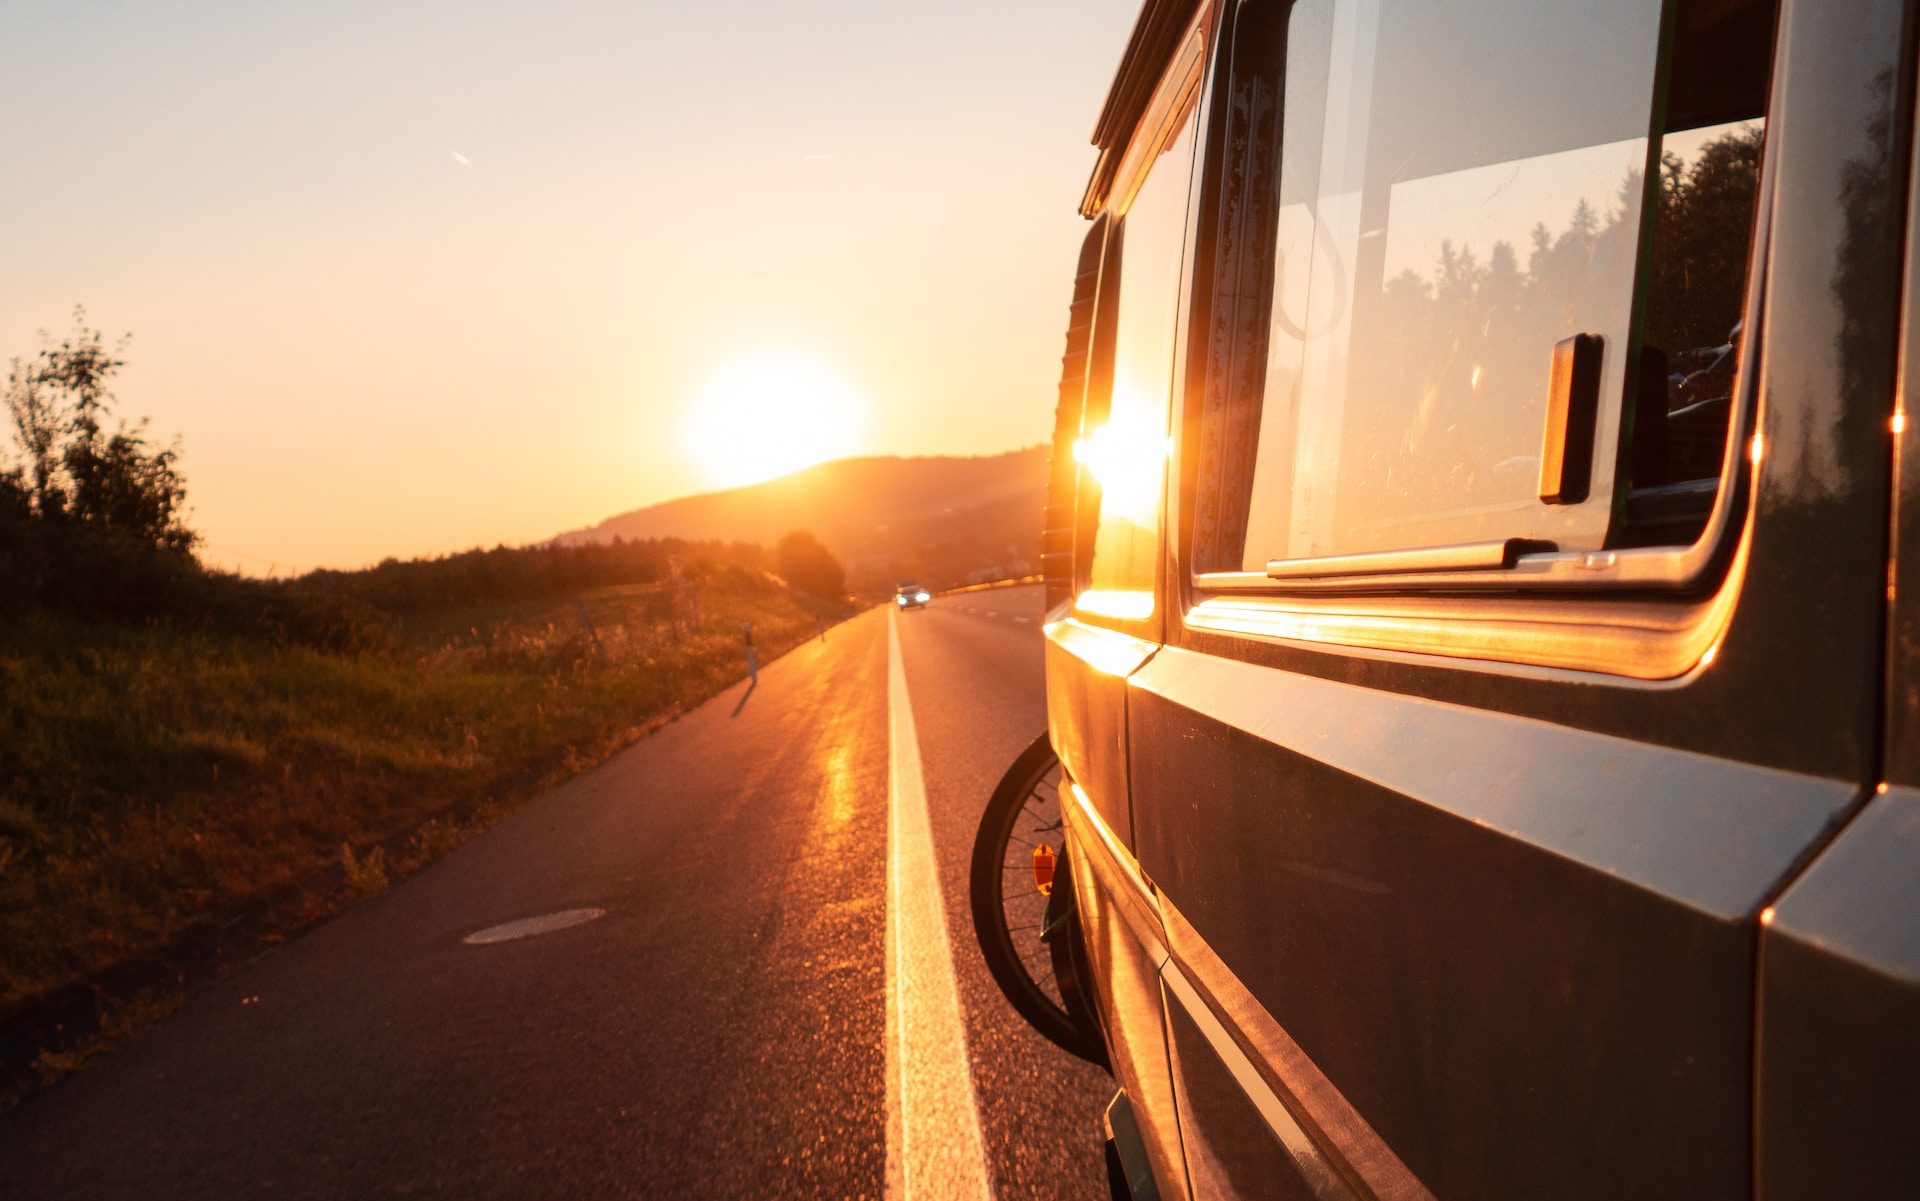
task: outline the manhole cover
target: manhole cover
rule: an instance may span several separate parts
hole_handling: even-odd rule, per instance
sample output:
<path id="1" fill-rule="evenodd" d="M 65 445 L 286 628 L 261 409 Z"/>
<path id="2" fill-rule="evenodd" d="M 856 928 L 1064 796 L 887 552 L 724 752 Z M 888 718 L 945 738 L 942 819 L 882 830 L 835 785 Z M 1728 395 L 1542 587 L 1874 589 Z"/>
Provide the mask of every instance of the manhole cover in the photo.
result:
<path id="1" fill-rule="evenodd" d="M 470 934 L 462 940 L 470 945 L 487 945 L 557 931 L 602 917 L 605 911 L 597 907 L 565 910 L 497 925 Z"/>

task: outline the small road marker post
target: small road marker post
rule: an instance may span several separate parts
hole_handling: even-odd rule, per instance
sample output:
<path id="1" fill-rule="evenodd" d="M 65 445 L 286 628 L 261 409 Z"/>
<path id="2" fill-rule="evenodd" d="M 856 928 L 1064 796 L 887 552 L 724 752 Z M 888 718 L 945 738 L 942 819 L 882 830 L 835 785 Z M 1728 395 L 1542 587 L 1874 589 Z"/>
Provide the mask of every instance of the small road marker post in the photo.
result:
<path id="1" fill-rule="evenodd" d="M 579 619 L 586 633 L 592 656 L 595 660 L 604 662 L 606 657 L 603 651 L 598 634 L 584 601 L 576 600 L 576 608 Z"/>

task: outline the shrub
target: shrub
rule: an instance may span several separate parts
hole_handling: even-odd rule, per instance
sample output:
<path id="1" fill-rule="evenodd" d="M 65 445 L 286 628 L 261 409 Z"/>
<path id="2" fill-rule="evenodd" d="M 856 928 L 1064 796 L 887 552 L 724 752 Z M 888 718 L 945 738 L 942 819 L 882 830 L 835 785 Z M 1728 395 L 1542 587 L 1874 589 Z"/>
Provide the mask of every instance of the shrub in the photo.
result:
<path id="1" fill-rule="evenodd" d="M 764 555 L 760 548 L 743 544 L 687 543 L 677 539 L 626 541 L 617 538 L 607 543 L 560 544 L 548 543 L 519 547 L 478 548 L 436 557 L 407 560 L 388 559 L 359 571 L 318 570 L 300 578 L 299 583 L 317 593 L 350 597 L 392 614 L 417 614 L 454 606 L 497 601 L 519 601 L 571 595 L 594 588 L 656 582 L 668 577 L 670 560 L 697 552 L 699 556 L 758 568 Z M 705 569 L 697 558 L 684 567 L 690 580 Z"/>
<path id="2" fill-rule="evenodd" d="M 51 525 L 75 525 L 160 551 L 188 552 L 197 540 L 184 523 L 186 484 L 177 469 L 179 445 L 153 446 L 147 438 L 145 420 L 132 426 L 121 420 L 111 430 L 113 397 L 107 386 L 124 363 L 118 347 L 109 352 L 99 331 L 86 326 L 84 309 L 75 308 L 75 330 L 61 342 L 42 331 L 42 348 L 32 360 L 12 359 L 4 394 L 22 464 L 9 469 L 0 483 L 0 520 L 36 520 Z"/>
<path id="3" fill-rule="evenodd" d="M 845 596 L 845 572 L 843 566 L 814 535 L 806 531 L 793 531 L 783 536 L 776 548 L 777 570 L 794 588 L 822 599 L 837 600 Z"/>

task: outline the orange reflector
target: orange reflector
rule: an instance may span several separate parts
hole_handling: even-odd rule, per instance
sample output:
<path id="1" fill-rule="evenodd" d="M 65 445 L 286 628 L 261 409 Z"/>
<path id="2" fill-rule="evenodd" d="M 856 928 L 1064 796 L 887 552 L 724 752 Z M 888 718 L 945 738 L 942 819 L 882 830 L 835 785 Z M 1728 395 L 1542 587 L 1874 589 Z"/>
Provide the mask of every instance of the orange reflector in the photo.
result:
<path id="1" fill-rule="evenodd" d="M 1032 865 L 1036 888 L 1043 895 L 1050 895 L 1053 885 L 1056 863 L 1056 854 L 1050 845 L 1042 843 L 1035 847 L 1032 853 Z"/>

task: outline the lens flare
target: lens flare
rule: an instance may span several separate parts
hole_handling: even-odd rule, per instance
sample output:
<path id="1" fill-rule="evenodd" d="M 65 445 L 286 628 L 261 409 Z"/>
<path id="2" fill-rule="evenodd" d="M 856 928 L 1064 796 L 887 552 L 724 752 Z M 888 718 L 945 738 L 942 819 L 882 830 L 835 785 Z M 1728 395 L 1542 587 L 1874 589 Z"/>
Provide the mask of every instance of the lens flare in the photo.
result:
<path id="1" fill-rule="evenodd" d="M 1150 524 L 1157 510 L 1165 461 L 1169 452 L 1168 440 L 1158 430 L 1114 422 L 1101 426 L 1074 445 L 1074 458 L 1091 472 L 1101 487 L 1103 518 L 1116 517 L 1143 525 Z"/>

